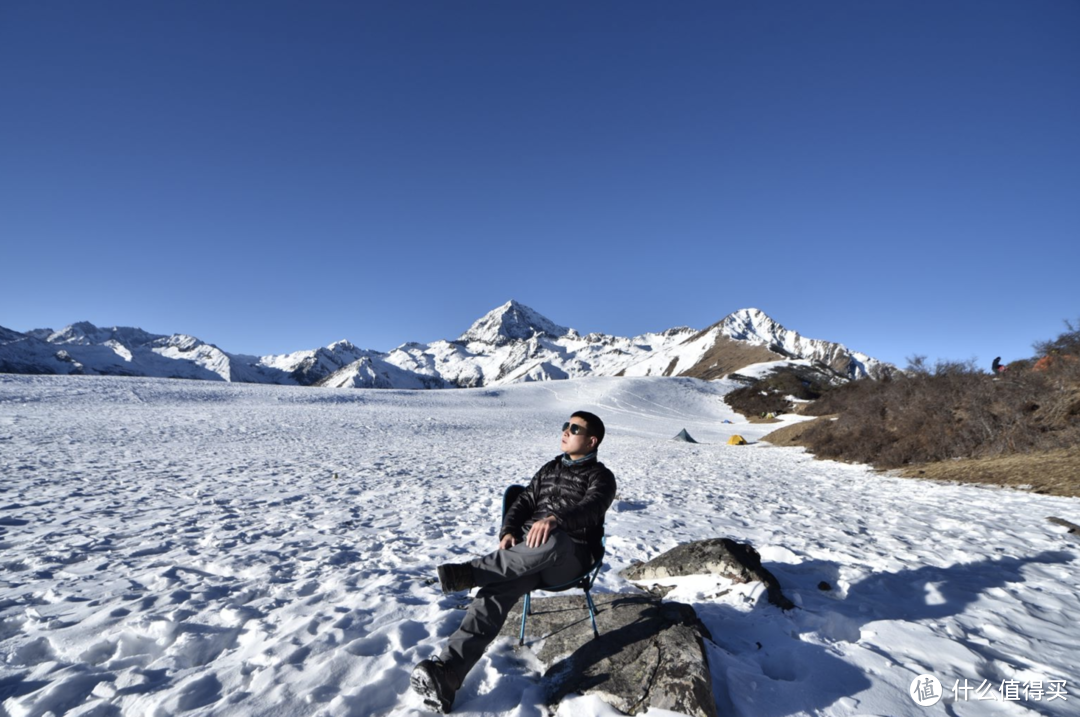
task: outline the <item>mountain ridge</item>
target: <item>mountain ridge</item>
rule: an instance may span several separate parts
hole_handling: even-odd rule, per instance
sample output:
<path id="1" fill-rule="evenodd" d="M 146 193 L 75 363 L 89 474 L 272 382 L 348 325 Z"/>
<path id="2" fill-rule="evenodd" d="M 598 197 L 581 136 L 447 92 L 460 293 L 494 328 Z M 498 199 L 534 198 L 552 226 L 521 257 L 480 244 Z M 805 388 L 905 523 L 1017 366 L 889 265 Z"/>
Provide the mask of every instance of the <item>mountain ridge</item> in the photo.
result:
<path id="1" fill-rule="evenodd" d="M 802 359 L 821 364 L 842 379 L 881 378 L 896 368 L 834 342 L 807 338 L 780 325 L 758 308 L 738 309 L 704 330 L 681 327 L 626 338 L 595 332 L 584 336 L 573 330 L 512 299 L 481 317 L 456 339 L 427 343 L 407 342 L 387 352 L 359 348 L 345 339 L 314 349 L 261 357 L 231 353 L 187 334 L 156 334 L 130 327 L 98 327 L 84 320 L 58 330 L 36 329 L 23 333 L 0 327 L 0 372 L 34 374 L 83 374 L 142 376 L 310 386 L 425 389 L 487 386 L 528 381 L 562 380 L 587 376 L 684 376 L 713 380 L 752 364 Z"/>

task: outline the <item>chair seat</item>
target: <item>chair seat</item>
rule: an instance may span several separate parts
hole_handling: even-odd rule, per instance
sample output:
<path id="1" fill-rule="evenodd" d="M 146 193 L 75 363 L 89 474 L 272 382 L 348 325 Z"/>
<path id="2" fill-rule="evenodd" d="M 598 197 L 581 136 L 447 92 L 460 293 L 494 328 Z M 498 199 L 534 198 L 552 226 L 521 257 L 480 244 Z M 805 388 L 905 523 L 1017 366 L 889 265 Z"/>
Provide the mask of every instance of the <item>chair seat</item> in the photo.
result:
<path id="1" fill-rule="evenodd" d="M 595 616 L 595 605 L 591 597 L 591 589 L 603 566 L 603 561 L 606 551 L 606 538 L 601 537 L 598 555 L 594 561 L 582 575 L 562 584 L 554 586 L 543 586 L 537 589 L 544 592 L 561 592 L 572 589 L 580 589 L 584 591 L 595 638 L 599 637 Z M 503 506 L 503 517 L 517 498 L 527 487 L 515 484 L 508 487 L 504 493 Z M 519 639 L 519 645 L 523 645 L 527 617 L 531 614 L 531 592 L 525 595 Z"/>

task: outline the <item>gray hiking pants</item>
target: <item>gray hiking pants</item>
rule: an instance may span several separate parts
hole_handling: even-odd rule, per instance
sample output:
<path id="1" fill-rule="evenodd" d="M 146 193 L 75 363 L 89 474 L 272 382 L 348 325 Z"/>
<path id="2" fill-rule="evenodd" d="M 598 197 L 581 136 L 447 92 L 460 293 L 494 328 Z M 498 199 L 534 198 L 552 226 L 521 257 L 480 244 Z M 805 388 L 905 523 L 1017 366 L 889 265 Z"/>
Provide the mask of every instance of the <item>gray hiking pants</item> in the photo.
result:
<path id="1" fill-rule="evenodd" d="M 524 595 L 543 586 L 557 586 L 568 582 L 581 575 L 589 564 L 587 546 L 574 542 L 564 531 L 555 529 L 544 544 L 536 548 L 530 548 L 522 542 L 507 550 L 499 550 L 471 561 L 475 582 L 480 589 L 471 603 L 459 629 L 451 637 L 439 657 L 457 678 L 459 685 L 500 631 L 511 608 Z"/>

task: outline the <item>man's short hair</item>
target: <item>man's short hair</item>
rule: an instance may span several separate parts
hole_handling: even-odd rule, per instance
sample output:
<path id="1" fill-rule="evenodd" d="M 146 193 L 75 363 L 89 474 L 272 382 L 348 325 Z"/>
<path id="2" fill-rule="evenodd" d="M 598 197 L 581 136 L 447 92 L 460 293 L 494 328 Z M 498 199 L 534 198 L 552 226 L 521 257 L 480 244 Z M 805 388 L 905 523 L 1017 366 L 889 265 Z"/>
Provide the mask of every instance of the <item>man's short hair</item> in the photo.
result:
<path id="1" fill-rule="evenodd" d="M 585 421 L 590 435 L 594 436 L 598 439 L 597 448 L 602 442 L 605 435 L 605 426 L 601 419 L 593 413 L 585 411 L 576 411 L 570 416 L 580 418 Z"/>

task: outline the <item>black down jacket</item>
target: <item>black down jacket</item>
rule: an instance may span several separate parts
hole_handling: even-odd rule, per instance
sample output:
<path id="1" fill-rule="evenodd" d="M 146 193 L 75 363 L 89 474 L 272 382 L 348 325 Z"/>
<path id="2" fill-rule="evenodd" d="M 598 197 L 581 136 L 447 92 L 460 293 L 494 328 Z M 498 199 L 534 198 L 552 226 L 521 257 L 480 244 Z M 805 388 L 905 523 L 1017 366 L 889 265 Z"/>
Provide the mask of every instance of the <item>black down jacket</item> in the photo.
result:
<path id="1" fill-rule="evenodd" d="M 523 540 L 528 528 L 536 521 L 551 515 L 556 517 L 558 527 L 567 532 L 575 542 L 588 544 L 594 554 L 604 534 L 604 515 L 616 496 L 616 482 L 613 473 L 595 458 L 576 465 L 564 465 L 561 455 L 540 468 L 529 484 L 505 514 L 499 538 L 511 533 L 518 541 Z"/>

